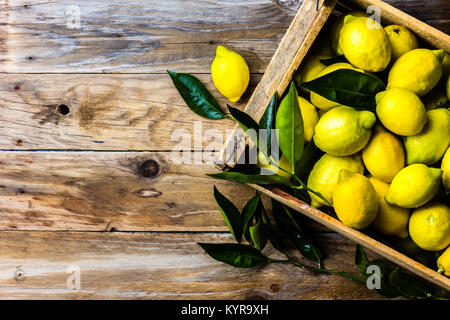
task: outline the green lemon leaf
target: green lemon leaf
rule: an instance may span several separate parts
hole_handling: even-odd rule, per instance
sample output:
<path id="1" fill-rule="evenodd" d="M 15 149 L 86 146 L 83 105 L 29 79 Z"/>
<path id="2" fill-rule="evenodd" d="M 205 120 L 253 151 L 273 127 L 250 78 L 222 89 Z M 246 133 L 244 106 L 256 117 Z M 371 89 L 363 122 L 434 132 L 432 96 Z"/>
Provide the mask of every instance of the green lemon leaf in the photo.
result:
<path id="1" fill-rule="evenodd" d="M 227 104 L 228 109 L 231 115 L 234 119 L 240 126 L 244 132 L 248 135 L 255 145 L 257 147 L 259 147 L 258 136 L 259 125 L 258 124 L 251 116 L 244 112 L 236 108 L 232 107 Z M 253 134 L 249 135 L 248 134 L 248 130 L 251 130 L 250 129 L 254 130 Z"/>
<path id="2" fill-rule="evenodd" d="M 407 298 L 414 299 L 420 299 L 429 298 L 433 296 L 430 292 L 430 290 L 427 285 L 415 277 L 412 276 L 405 273 L 398 267 L 389 274 L 389 282 L 392 286 L 396 287 L 402 296 Z"/>
<path id="3" fill-rule="evenodd" d="M 285 252 L 285 249 L 282 243 L 282 241 L 273 229 L 273 227 L 265 209 L 262 203 L 262 201 L 260 201 L 261 207 L 262 208 L 261 217 L 265 225 L 268 239 L 271 243 L 274 248 L 280 252 L 287 256 Z"/>
<path id="4" fill-rule="evenodd" d="M 326 66 L 329 66 L 336 63 L 348 62 L 344 55 L 341 55 L 326 59 L 321 59 L 320 62 L 321 63 Z"/>
<path id="5" fill-rule="evenodd" d="M 276 116 L 276 127 L 279 131 L 279 146 L 283 154 L 291 165 L 291 173 L 294 174 L 296 163 L 302 156 L 304 145 L 304 133 L 303 122 L 301 113 L 298 102 L 298 96 L 297 91 L 293 82 L 291 82 L 289 91 L 279 106 Z"/>
<path id="6" fill-rule="evenodd" d="M 224 195 L 219 192 L 214 185 L 214 196 L 220 211 L 231 233 L 238 243 L 240 243 L 242 236 L 242 227 L 241 216 L 239 211 L 231 201 L 227 199 Z"/>
<path id="7" fill-rule="evenodd" d="M 292 214 L 288 208 L 276 200 L 272 199 L 272 212 L 276 222 L 284 232 L 288 238 L 297 249 L 301 252 L 303 256 L 310 260 L 318 263 L 319 269 L 321 266 L 321 260 L 322 256 L 321 252 L 312 240 L 308 237 L 300 226 L 298 222 L 292 215 Z"/>
<path id="8" fill-rule="evenodd" d="M 201 116 L 213 120 L 226 118 L 226 115 L 222 111 L 217 101 L 200 81 L 199 79 L 189 74 L 182 73 L 178 73 L 167 70 L 175 86 L 186 103 L 191 110 Z"/>
<path id="9" fill-rule="evenodd" d="M 298 162 L 297 162 L 295 170 L 295 174 L 302 179 L 302 178 L 306 178 L 307 175 L 314 165 L 319 159 L 323 153 L 315 144 L 313 140 L 308 142 L 305 147 L 302 156 Z"/>
<path id="10" fill-rule="evenodd" d="M 302 83 L 301 86 L 306 89 L 310 90 L 332 101 L 359 109 L 374 111 L 376 107 L 375 95 L 379 92 L 384 91 L 386 88 L 382 81 L 378 78 L 370 74 L 348 69 L 340 69 L 308 82 Z"/>
<path id="11" fill-rule="evenodd" d="M 260 199 L 260 194 L 258 191 L 257 194 L 253 197 L 247 202 L 242 210 L 241 215 L 243 230 L 244 235 L 245 235 L 247 240 L 250 240 L 249 227 L 250 229 L 250 223 L 253 217 L 254 217 L 259 205 Z"/>
<path id="12" fill-rule="evenodd" d="M 274 122 L 275 110 L 278 103 L 278 94 L 279 93 L 275 92 L 270 101 L 269 104 L 266 109 L 265 112 L 259 122 L 259 128 L 265 130 L 266 130 L 266 154 L 270 154 L 271 146 L 271 141 L 272 137 L 271 135 L 271 131 L 274 127 Z"/>
<path id="13" fill-rule="evenodd" d="M 250 227 L 249 230 L 250 236 L 253 244 L 256 249 L 260 250 L 264 249 L 265 246 L 267 241 L 267 234 L 265 225 L 261 218 L 260 218 L 255 225 Z"/>
<path id="14" fill-rule="evenodd" d="M 358 270 L 362 275 L 366 277 L 368 276 L 366 272 L 367 266 L 369 265 L 369 261 L 362 246 L 358 244 L 356 244 L 355 257 L 355 264 Z"/>
<path id="15" fill-rule="evenodd" d="M 235 267 L 246 268 L 254 267 L 259 265 L 264 264 L 269 262 L 268 258 L 263 255 L 260 251 L 248 245 L 224 243 L 220 244 L 204 243 L 198 243 L 205 251 L 207 254 L 216 260 L 226 263 Z"/>
<path id="16" fill-rule="evenodd" d="M 277 175 L 266 175 L 250 174 L 246 174 L 238 172 L 220 172 L 213 174 L 207 174 L 207 176 L 217 179 L 253 184 L 260 184 L 265 185 L 270 184 L 290 186 L 293 186 L 293 182 L 288 179 Z"/>

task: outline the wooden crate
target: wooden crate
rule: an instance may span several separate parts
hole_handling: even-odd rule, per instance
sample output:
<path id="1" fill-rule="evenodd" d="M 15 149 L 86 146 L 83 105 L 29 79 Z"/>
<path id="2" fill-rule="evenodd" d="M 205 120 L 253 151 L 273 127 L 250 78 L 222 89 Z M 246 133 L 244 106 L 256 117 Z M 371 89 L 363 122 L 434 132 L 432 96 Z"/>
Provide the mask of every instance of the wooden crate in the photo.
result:
<path id="1" fill-rule="evenodd" d="M 302 5 L 282 40 L 265 73 L 244 110 L 256 120 L 260 119 L 273 94 L 277 91 L 279 95 L 283 94 L 292 79 L 294 73 L 298 67 L 325 23 L 329 18 L 337 3 L 343 8 L 364 10 L 373 5 L 379 8 L 383 24 L 398 24 L 407 27 L 431 46 L 450 52 L 450 36 L 438 30 L 379 0 L 320 0 L 316 9 L 316 0 L 304 0 Z M 295 210 L 350 239 L 423 278 L 450 291 L 450 279 L 419 263 L 399 252 L 355 229 L 348 227 L 335 218 L 317 209 L 274 186 L 251 185 L 251 186 Z M 246 139 L 243 135 L 235 134 L 226 141 L 216 162 L 219 169 L 226 170 L 232 167 L 245 150 Z M 233 159 L 228 159 L 229 150 L 234 150 Z M 235 132 L 241 130 L 237 125 Z"/>

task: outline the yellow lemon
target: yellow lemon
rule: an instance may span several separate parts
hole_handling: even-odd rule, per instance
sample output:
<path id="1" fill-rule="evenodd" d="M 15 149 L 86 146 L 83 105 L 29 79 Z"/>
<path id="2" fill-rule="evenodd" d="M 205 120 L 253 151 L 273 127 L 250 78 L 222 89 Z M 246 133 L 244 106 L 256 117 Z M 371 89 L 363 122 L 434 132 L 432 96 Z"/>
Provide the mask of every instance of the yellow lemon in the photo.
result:
<path id="1" fill-rule="evenodd" d="M 216 55 L 211 67 L 211 73 L 212 79 L 218 91 L 232 102 L 237 102 L 245 91 L 248 85 L 250 76 L 249 69 L 245 61 L 241 55 L 222 46 L 218 46 L 216 50 Z"/>
<path id="2" fill-rule="evenodd" d="M 330 58 L 332 56 L 320 55 L 311 55 L 306 57 L 299 67 L 294 76 L 294 80 L 297 85 L 299 85 L 303 82 L 308 82 L 317 78 L 321 71 L 325 69 L 326 65 L 322 64 L 319 60 Z"/>
<path id="3" fill-rule="evenodd" d="M 443 157 L 441 165 L 441 170 L 443 171 L 442 180 L 444 188 L 448 191 L 450 191 L 450 148 L 448 148 Z"/>
<path id="4" fill-rule="evenodd" d="M 404 136 L 414 135 L 419 133 L 425 125 L 427 121 L 427 115 L 425 107 L 419 97 L 411 91 L 400 88 L 391 88 L 377 94 L 376 97 L 377 104 L 376 108 L 376 112 L 381 123 L 389 130 L 396 134 Z"/>
<path id="5" fill-rule="evenodd" d="M 331 48 L 336 55 L 342 55 L 344 54 L 339 44 L 339 41 L 340 33 L 344 23 L 344 19 L 346 15 L 341 15 L 335 22 L 332 26 L 330 32 L 330 38 Z M 367 13 L 360 11 L 354 11 L 348 14 L 349 15 L 357 17 L 367 17 Z"/>
<path id="6" fill-rule="evenodd" d="M 444 253 L 438 258 L 437 262 L 438 272 L 441 273 L 442 273 L 448 277 L 450 277 L 450 247 L 444 251 Z"/>
<path id="7" fill-rule="evenodd" d="M 301 111 L 303 121 L 304 131 L 304 137 L 306 142 L 307 142 L 311 141 L 314 134 L 314 130 L 317 123 L 319 119 L 318 116 L 316 109 L 309 101 L 304 98 L 299 96 L 298 99 L 299 104 Z"/>
<path id="8" fill-rule="evenodd" d="M 372 112 L 366 111 L 358 111 L 350 107 L 340 106 L 329 111 L 320 118 L 315 128 L 314 142 L 318 148 L 327 153 L 337 156 L 345 156 L 354 154 L 363 149 L 369 140 L 371 135 L 371 127 L 375 124 L 376 118 Z"/>
<path id="9" fill-rule="evenodd" d="M 419 48 L 406 53 L 396 60 L 389 73 L 388 78 L 388 88 L 404 88 L 414 92 L 421 97 L 432 90 L 438 82 L 443 72 L 441 62 L 443 58 L 443 51 L 441 50 L 432 51 L 427 49 Z"/>
<path id="10" fill-rule="evenodd" d="M 308 178 L 308 182 L 307 183 L 308 187 L 322 194 L 331 204 L 332 200 L 332 193 L 336 185 L 337 185 L 340 171 L 345 169 L 349 171 L 362 174 L 364 171 L 364 167 L 360 155 L 345 157 L 338 157 L 327 154 L 324 154 L 315 164 Z M 311 203 L 313 207 L 318 207 L 326 205 L 328 204 L 312 193 L 309 193 L 312 201 Z"/>
<path id="11" fill-rule="evenodd" d="M 423 164 L 412 164 L 402 169 L 394 178 L 385 197 L 385 199 L 388 203 L 405 208 L 417 208 L 429 202 L 437 193 L 441 179 L 442 173 L 442 169 L 428 167 Z"/>
<path id="12" fill-rule="evenodd" d="M 418 43 L 416 38 L 410 30 L 405 27 L 398 25 L 390 25 L 384 28 L 389 38 L 391 44 L 392 50 L 392 55 L 391 60 L 394 61 L 404 54 L 414 49 L 418 48 Z"/>
<path id="13" fill-rule="evenodd" d="M 279 160 L 277 164 L 270 164 L 268 159 L 260 152 L 258 152 L 257 159 L 257 165 L 258 167 L 269 171 L 273 173 L 283 177 L 289 179 L 291 178 L 291 174 L 288 172 L 291 172 L 291 166 L 288 160 L 282 155 Z"/>
<path id="14" fill-rule="evenodd" d="M 365 165 L 370 174 L 376 178 L 389 183 L 394 177 L 405 165 L 405 157 L 402 142 L 394 135 L 385 130 L 381 125 L 376 126 L 371 139 L 362 152 L 362 158 Z"/>
<path id="15" fill-rule="evenodd" d="M 314 92 L 311 92 L 310 99 L 311 103 L 321 110 L 329 110 L 340 105 L 340 104 L 327 99 Z M 316 78 L 321 77 L 327 74 L 337 70 L 344 69 L 348 69 L 360 71 L 362 70 L 355 69 L 351 64 L 347 63 L 336 63 L 327 67 L 320 72 L 316 77 Z"/>
<path id="16" fill-rule="evenodd" d="M 378 232 L 388 235 L 394 235 L 405 239 L 408 235 L 408 224 L 410 212 L 409 209 L 403 208 L 387 203 L 384 198 L 387 193 L 389 188 L 389 184 L 370 176 L 369 180 L 372 184 L 378 196 L 379 206 L 378 212 L 376 217 L 371 224 Z"/>
<path id="17" fill-rule="evenodd" d="M 360 174 L 350 172 L 346 170 L 342 170 L 339 175 L 339 181 L 333 192 L 333 203 L 336 214 L 341 222 L 350 227 L 357 229 L 362 229 L 370 225 L 375 218 L 377 214 L 379 206 L 379 202 L 377 194 L 369 179 Z"/>
<path id="18" fill-rule="evenodd" d="M 449 76 L 446 83 L 446 94 L 449 101 L 450 99 L 450 76 Z"/>
<path id="19" fill-rule="evenodd" d="M 413 211 L 410 218 L 409 225 L 409 232 L 412 239 L 419 247 L 425 250 L 436 251 L 446 248 L 450 243 L 450 208 L 445 205 L 445 204 L 437 202 L 432 202 Z"/>
<path id="20" fill-rule="evenodd" d="M 344 24 L 340 32 L 339 43 L 346 58 L 355 67 L 371 72 L 378 72 L 384 70 L 388 65 L 391 59 L 391 45 L 388 37 L 382 26 L 373 19 L 365 17 L 355 17 L 348 14 L 344 19 Z"/>
<path id="21" fill-rule="evenodd" d="M 437 162 L 442 158 L 450 143 L 450 112 L 446 109 L 440 108 L 438 109 L 427 111 L 428 116 L 428 120 L 422 131 L 416 135 L 406 137 L 404 142 L 406 153 L 406 164 L 421 163 L 431 165 Z"/>

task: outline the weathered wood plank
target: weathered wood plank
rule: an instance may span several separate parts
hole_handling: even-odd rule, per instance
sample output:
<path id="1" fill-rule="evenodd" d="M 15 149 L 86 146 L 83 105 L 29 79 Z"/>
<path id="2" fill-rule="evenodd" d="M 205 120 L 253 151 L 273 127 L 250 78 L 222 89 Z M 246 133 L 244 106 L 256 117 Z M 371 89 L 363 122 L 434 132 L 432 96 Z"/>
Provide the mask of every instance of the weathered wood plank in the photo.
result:
<path id="1" fill-rule="evenodd" d="M 37 75 L 7 74 L 0 77 L 0 149 L 71 149 L 94 150 L 167 150 L 179 149 L 195 150 L 210 149 L 219 150 L 223 144 L 227 129 L 234 127 L 234 122 L 227 120 L 207 120 L 195 114 L 187 107 L 167 74 L 153 74 L 149 75 L 129 74 L 124 75 L 50 74 Z M 228 101 L 216 90 L 209 74 L 197 75 L 224 108 Z M 247 92 L 236 106 L 242 108 L 261 76 L 253 74 Z M 222 140 L 209 141 L 203 134 L 212 129 L 221 133 Z M 173 133 L 187 132 L 193 139 L 181 139 Z M 57 110 L 60 104 L 66 105 L 69 113 L 63 114 L 65 110 Z"/>
<path id="2" fill-rule="evenodd" d="M 217 43 L 223 44 L 240 52 L 247 61 L 252 72 L 263 72 L 295 12 L 271 0 L 225 1 L 216 0 L 176 1 L 155 0 L 150 2 L 143 0 L 116 0 L 112 1 L 92 0 L 27 1 L 19 0 L 2 1 L 0 13 L 0 51 L 1 57 L 0 72 L 20 72 L 31 73 L 54 72 L 106 72 L 110 73 L 121 72 L 146 73 L 153 72 L 164 72 L 168 68 L 189 72 L 209 72 Z"/>
<path id="3" fill-rule="evenodd" d="M 195 164 L 177 164 L 171 152 L 125 152 L 121 153 L 105 152 L 1 152 L 0 157 L 0 230 L 78 230 L 101 231 L 113 229 L 123 231 L 223 231 L 227 230 L 213 197 L 213 185 L 218 183 L 218 188 L 240 208 L 254 195 L 254 191 L 245 185 L 211 179 L 204 174 L 216 171 L 211 162 Z M 198 152 L 189 154 L 192 158 L 203 155 Z"/>
<path id="4" fill-rule="evenodd" d="M 30 232 L 0 232 L 0 298 L 14 299 L 18 298 L 33 299 L 233 299 L 373 299 L 381 298 L 373 290 L 369 290 L 363 285 L 336 275 L 318 275 L 287 265 L 273 264 L 269 266 L 247 269 L 238 269 L 216 261 L 207 256 L 196 242 L 233 242 L 230 234 L 178 234 L 156 233 L 120 233 Z M 319 235 L 318 240 L 327 254 L 325 264 L 327 268 L 342 269 L 357 274 L 353 261 L 354 244 L 339 236 L 331 235 Z M 70 274 L 66 272 L 70 266 L 80 269 L 80 290 L 68 289 L 66 283 Z M 14 279 L 14 274 L 18 268 L 26 279 L 19 281 Z M 273 249 L 269 247 L 264 250 L 267 255 L 274 255 Z"/>

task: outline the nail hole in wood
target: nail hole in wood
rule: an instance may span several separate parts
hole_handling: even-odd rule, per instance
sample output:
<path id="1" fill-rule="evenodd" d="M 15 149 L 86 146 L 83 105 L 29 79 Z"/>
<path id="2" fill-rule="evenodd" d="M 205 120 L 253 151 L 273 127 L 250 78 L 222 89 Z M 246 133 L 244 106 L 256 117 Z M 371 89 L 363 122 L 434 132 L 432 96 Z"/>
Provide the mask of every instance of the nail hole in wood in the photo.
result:
<path id="1" fill-rule="evenodd" d="M 145 160 L 139 167 L 139 174 L 144 177 L 148 178 L 155 177 L 159 172 L 159 165 L 156 161 L 152 160 Z"/>
<path id="2" fill-rule="evenodd" d="M 70 108 L 66 105 L 65 104 L 61 104 L 57 106 L 57 109 L 56 109 L 59 114 L 66 115 L 70 112 Z"/>

